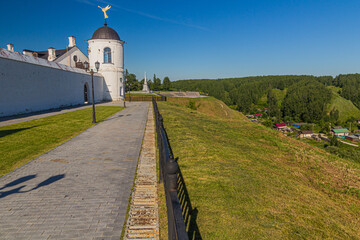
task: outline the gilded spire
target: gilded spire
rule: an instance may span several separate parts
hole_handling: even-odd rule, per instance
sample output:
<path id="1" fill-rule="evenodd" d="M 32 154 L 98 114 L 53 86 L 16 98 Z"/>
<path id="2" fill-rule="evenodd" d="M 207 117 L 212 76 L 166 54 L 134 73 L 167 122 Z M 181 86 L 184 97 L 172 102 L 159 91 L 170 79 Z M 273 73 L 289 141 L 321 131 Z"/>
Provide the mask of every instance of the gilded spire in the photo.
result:
<path id="1" fill-rule="evenodd" d="M 107 26 L 107 24 L 106 20 L 108 17 L 107 13 L 106 12 L 112 7 L 108 5 L 109 6 L 104 7 L 106 8 L 101 8 L 99 5 L 98 7 L 103 11 L 104 15 L 105 22 L 104 25 Z"/>

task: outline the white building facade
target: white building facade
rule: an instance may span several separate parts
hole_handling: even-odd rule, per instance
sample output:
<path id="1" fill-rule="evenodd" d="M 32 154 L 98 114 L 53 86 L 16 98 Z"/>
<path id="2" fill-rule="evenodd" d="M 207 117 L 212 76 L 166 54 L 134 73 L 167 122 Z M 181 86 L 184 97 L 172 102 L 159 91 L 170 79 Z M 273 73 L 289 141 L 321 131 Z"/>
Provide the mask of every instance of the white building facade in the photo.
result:
<path id="1" fill-rule="evenodd" d="M 106 25 L 100 28 L 95 31 L 91 39 L 88 40 L 88 48 L 89 64 L 91 69 L 95 69 L 95 63 L 97 60 L 100 64 L 99 73 L 103 76 L 105 81 L 104 88 L 104 94 L 103 99 L 107 101 L 112 101 L 123 100 L 125 92 L 124 69 L 124 41 L 120 40 L 120 38 L 116 31 Z"/>
<path id="2" fill-rule="evenodd" d="M 46 110 L 86 104 L 86 102 L 92 102 L 92 97 L 90 93 L 91 87 L 91 78 L 90 74 L 79 68 L 75 68 L 44 59 L 15 52 L 0 48 L 0 117 Z M 102 102 L 105 82 L 104 78 L 99 74 L 94 74 L 94 88 L 95 102 Z"/>
<path id="3" fill-rule="evenodd" d="M 76 46 L 75 41 L 75 37 L 70 35 L 69 40 L 69 44 L 67 48 L 65 49 L 56 49 L 51 47 L 44 51 L 36 51 L 24 49 L 23 51 L 23 55 L 32 56 L 61 64 L 68 65 L 66 66 L 74 67 L 83 68 L 83 62 L 88 61 L 88 57 Z M 7 47 L 9 51 L 14 52 L 14 45 L 12 44 L 8 44 Z"/>
<path id="4" fill-rule="evenodd" d="M 84 63 L 85 61 L 89 61 L 87 56 L 78 48 L 77 47 L 75 43 L 75 38 L 74 36 L 70 36 L 69 39 L 69 43 L 67 51 L 67 53 L 65 53 L 61 56 L 58 57 L 55 61 L 55 62 L 73 67 L 80 67 L 75 63 Z"/>
<path id="5" fill-rule="evenodd" d="M 94 84 L 95 102 L 123 100 L 125 95 L 124 66 L 124 41 L 122 41 L 116 31 L 106 25 L 95 31 L 92 37 L 88 42 L 88 48 L 89 58 L 75 45 L 75 37 L 69 36 L 69 44 L 67 48 L 57 50 L 53 48 L 43 51 L 22 50 L 23 52 L 15 52 L 13 44 L 8 44 L 6 49 L 0 48 L 0 117 L 78 105 L 87 104 L 92 102 L 91 91 L 91 75 L 85 71 L 83 62 L 89 61 L 90 68 L 95 70 L 95 62 L 99 61 L 100 65 L 99 72 L 94 74 Z"/>

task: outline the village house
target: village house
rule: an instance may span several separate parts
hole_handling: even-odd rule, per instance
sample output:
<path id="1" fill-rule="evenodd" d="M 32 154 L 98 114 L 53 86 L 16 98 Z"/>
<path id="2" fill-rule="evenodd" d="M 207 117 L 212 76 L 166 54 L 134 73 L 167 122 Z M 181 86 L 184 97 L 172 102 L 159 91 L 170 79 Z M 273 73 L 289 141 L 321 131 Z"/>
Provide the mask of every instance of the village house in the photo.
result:
<path id="1" fill-rule="evenodd" d="M 304 131 L 300 131 L 297 135 L 300 139 L 305 138 L 311 138 L 313 134 L 313 132 L 309 130 L 302 130 Z"/>
<path id="2" fill-rule="evenodd" d="M 354 135 L 347 135 L 349 136 L 345 136 L 345 139 L 352 141 L 359 141 L 359 137 Z"/>
<path id="3" fill-rule="evenodd" d="M 276 123 L 275 125 L 277 130 L 287 129 L 285 128 L 287 128 L 286 124 L 282 122 L 283 123 Z"/>
<path id="4" fill-rule="evenodd" d="M 284 132 L 284 133 L 287 132 L 291 133 L 295 131 L 295 129 L 287 127 L 288 126 L 284 123 L 277 123 L 276 122 L 275 127 L 276 130 Z"/>
<path id="5" fill-rule="evenodd" d="M 344 137 L 349 135 L 350 131 L 347 129 L 342 128 L 342 129 L 333 128 L 331 131 L 333 136 L 335 135 L 335 136 L 344 138 Z"/>

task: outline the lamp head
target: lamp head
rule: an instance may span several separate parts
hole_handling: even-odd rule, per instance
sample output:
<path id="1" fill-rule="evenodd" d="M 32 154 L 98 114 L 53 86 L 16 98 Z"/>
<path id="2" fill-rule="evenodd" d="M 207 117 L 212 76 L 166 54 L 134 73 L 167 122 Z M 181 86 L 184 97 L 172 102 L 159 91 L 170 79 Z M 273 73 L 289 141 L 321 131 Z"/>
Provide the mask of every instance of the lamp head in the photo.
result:
<path id="1" fill-rule="evenodd" d="M 100 65 L 100 64 L 97 60 L 95 63 L 95 67 L 98 72 Z"/>
<path id="2" fill-rule="evenodd" d="M 86 60 L 84 63 L 85 70 L 87 71 L 89 68 L 89 64 Z"/>

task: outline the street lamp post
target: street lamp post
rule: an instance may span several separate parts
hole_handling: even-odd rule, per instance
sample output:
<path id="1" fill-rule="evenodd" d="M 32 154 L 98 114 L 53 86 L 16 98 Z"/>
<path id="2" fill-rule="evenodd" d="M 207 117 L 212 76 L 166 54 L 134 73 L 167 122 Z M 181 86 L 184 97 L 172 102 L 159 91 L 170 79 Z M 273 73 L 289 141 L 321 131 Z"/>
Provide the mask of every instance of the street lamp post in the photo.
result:
<path id="1" fill-rule="evenodd" d="M 125 81 L 123 87 L 124 85 L 124 107 L 126 107 L 126 91 L 127 79 L 125 76 Z"/>
<path id="2" fill-rule="evenodd" d="M 84 66 L 87 73 L 89 71 L 91 75 L 92 92 L 92 106 L 93 110 L 92 115 L 93 120 L 92 123 L 96 123 L 95 110 L 95 105 L 94 101 L 95 103 L 94 94 L 94 89 L 93 76 L 94 72 L 93 69 L 89 69 L 89 64 L 86 60 L 84 63 Z M 100 64 L 97 60 L 95 63 L 96 72 L 98 72 L 100 65 Z"/>

